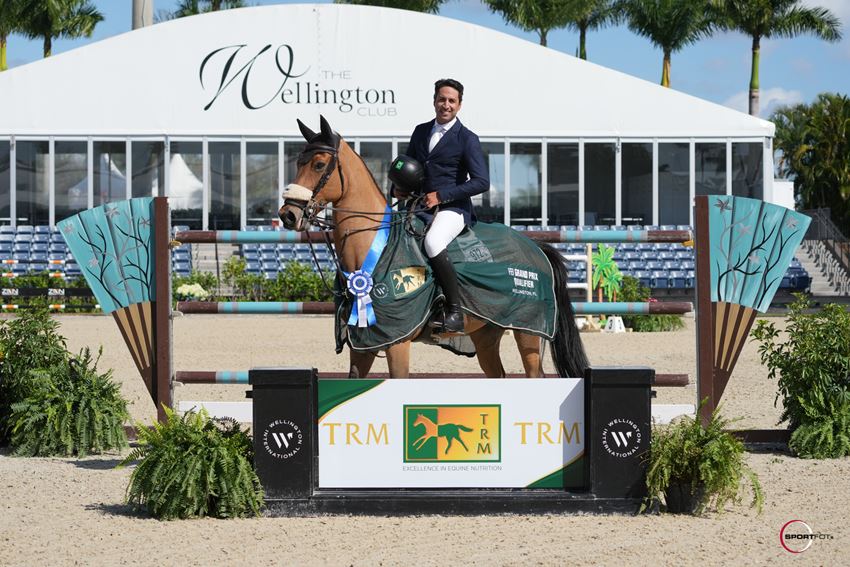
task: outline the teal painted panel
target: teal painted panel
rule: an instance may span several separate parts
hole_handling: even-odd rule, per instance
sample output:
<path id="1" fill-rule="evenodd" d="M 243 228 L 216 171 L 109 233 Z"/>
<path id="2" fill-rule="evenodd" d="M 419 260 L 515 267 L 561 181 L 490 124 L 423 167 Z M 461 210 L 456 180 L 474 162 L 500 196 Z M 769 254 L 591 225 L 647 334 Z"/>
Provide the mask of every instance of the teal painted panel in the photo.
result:
<path id="1" fill-rule="evenodd" d="M 777 205 L 758 200 L 731 196 L 709 196 L 709 235 L 712 303 L 720 301 L 742 305 L 763 312 L 768 308 L 811 221 L 807 216 Z"/>
<path id="2" fill-rule="evenodd" d="M 155 300 L 153 198 L 137 198 L 108 204 L 85 211 L 56 223 L 105 314 L 130 305 Z"/>

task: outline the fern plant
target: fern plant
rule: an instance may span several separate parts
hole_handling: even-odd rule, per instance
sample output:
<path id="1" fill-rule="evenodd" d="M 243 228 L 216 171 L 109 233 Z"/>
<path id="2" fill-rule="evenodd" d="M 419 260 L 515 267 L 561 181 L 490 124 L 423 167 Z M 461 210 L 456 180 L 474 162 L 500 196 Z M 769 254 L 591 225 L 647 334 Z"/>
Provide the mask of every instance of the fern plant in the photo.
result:
<path id="1" fill-rule="evenodd" d="M 32 375 L 31 370 L 60 367 L 67 359 L 66 339 L 59 334 L 59 325 L 46 310 L 33 309 L 22 312 L 19 316 L 13 319 L 0 321 L 0 445 L 6 444 L 11 427 L 11 404 L 22 401 L 33 393 L 44 381 L 44 375 Z"/>
<path id="2" fill-rule="evenodd" d="M 127 491 L 127 501 L 138 509 L 145 508 L 153 515 L 161 519 L 213 516 L 221 518 L 258 515 L 263 504 L 262 488 L 253 467 L 253 447 L 250 439 L 234 420 L 212 421 L 205 411 L 187 412 L 181 417 L 166 407 L 167 420 L 163 423 L 156 423 L 152 428 L 137 426 L 138 446 L 122 462 L 121 467 L 137 460 L 138 464 L 132 473 Z"/>
<path id="3" fill-rule="evenodd" d="M 97 371 L 98 358 L 94 360 L 88 348 L 84 348 L 80 353 L 46 370 L 32 370 L 31 377 L 40 385 L 23 401 L 12 404 L 10 420 L 12 424 L 11 446 L 16 456 L 80 456 L 125 448 L 128 444 L 123 424 L 129 417 L 126 401 L 121 397 L 119 386 L 111 379 L 112 370 L 102 374 Z"/>
<path id="4" fill-rule="evenodd" d="M 648 458 L 647 483 L 648 495 L 640 510 L 645 511 L 653 502 L 666 499 L 668 489 L 677 484 L 686 486 L 696 500 L 695 514 L 699 514 L 712 507 L 721 513 L 727 503 L 740 503 L 745 481 L 749 483 L 753 496 L 751 506 L 761 512 L 763 504 L 763 495 L 757 475 L 744 462 L 744 445 L 728 431 L 730 421 L 719 416 L 719 408 L 713 412 L 708 423 L 704 427 L 698 418 L 686 416 L 667 426 L 653 426 L 651 446 Z"/>
<path id="5" fill-rule="evenodd" d="M 773 322 L 759 320 L 751 334 L 758 343 L 761 362 L 767 366 L 769 378 L 778 380 L 777 401 L 781 398 L 783 404 L 782 421 L 787 421 L 792 432 L 788 447 L 797 455 L 806 458 L 836 458 L 850 455 L 850 314 L 841 306 L 834 304 L 826 305 L 817 312 L 809 313 L 810 305 L 808 299 L 801 295 L 791 306 L 786 329 L 787 340 L 779 342 L 780 333 Z"/>

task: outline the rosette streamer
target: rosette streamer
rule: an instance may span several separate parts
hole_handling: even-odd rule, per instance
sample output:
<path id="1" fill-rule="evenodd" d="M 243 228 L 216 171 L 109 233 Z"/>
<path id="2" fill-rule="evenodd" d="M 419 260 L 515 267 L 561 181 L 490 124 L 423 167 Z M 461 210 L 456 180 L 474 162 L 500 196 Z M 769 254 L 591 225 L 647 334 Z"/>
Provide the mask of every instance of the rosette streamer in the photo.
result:
<path id="1" fill-rule="evenodd" d="M 377 321 L 370 294 L 373 286 L 372 274 L 389 238 L 390 229 L 391 209 L 386 205 L 384 216 L 362 265 L 360 269 L 352 272 L 344 272 L 346 279 L 347 291 L 355 298 L 350 316 L 347 323 L 351 326 L 365 327 L 374 325 Z"/>
<path id="2" fill-rule="evenodd" d="M 153 198 L 137 198 L 129 200 L 111 203 L 85 211 L 61 221 L 57 225 L 74 257 L 80 265 L 87 282 L 105 313 L 111 313 L 117 323 L 137 367 L 150 391 L 152 391 L 152 366 L 154 362 L 154 345 L 153 306 L 156 298 L 154 260 Z"/>

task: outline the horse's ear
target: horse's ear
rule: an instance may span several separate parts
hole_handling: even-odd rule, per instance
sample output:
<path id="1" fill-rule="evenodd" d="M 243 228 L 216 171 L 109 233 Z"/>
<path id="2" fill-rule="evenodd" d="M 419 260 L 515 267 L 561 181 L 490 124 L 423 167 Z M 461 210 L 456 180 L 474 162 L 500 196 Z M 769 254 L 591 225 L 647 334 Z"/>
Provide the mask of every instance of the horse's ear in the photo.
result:
<path id="1" fill-rule="evenodd" d="M 305 140 L 309 142 L 318 135 L 314 132 L 298 119 L 296 119 L 300 130 Z"/>
<path id="2" fill-rule="evenodd" d="M 338 148 L 340 143 L 341 138 L 338 133 L 333 130 L 328 122 L 323 115 L 320 115 L 320 123 L 322 138 L 329 141 L 334 148 Z"/>

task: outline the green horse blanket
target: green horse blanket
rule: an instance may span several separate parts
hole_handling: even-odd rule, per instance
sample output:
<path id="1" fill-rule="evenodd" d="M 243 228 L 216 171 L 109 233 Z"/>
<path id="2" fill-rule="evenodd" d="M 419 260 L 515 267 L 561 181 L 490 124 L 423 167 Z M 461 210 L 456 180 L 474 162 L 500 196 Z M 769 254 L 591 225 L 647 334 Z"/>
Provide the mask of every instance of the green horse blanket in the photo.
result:
<path id="1" fill-rule="evenodd" d="M 530 239 L 502 224 L 480 222 L 464 231 L 446 249 L 458 275 L 462 309 L 466 313 L 504 328 L 520 330 L 551 339 L 554 335 L 557 313 L 552 266 L 538 246 Z M 374 323 L 364 326 L 347 323 L 354 320 L 351 309 L 357 309 L 355 296 L 349 291 L 337 295 L 336 314 L 337 353 L 341 352 L 345 344 L 357 351 L 381 350 L 395 343 L 407 340 L 440 308 L 444 297 L 434 279 L 422 245 L 424 226 L 420 219 L 411 215 L 406 224 L 394 223 L 372 274 L 372 287 L 368 294 L 374 313 Z M 444 340 L 430 337 L 430 333 L 423 333 L 423 340 L 438 344 L 459 354 L 474 355 L 474 348 L 468 338 Z M 342 292 L 339 280 L 336 288 Z"/>

